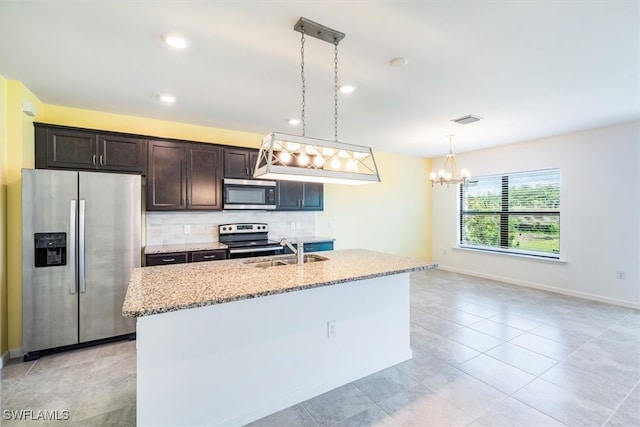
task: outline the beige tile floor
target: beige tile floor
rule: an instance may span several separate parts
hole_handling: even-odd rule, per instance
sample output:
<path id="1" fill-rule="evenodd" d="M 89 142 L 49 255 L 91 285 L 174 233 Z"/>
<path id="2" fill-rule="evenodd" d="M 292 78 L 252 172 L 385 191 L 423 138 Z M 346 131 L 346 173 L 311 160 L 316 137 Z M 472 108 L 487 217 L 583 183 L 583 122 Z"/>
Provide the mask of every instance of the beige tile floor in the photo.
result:
<path id="1" fill-rule="evenodd" d="M 413 359 L 331 391 L 252 423 L 252 427 L 345 426 L 555 426 L 640 426 L 640 311 L 436 270 L 412 274 L 411 317 Z M 135 342 L 119 342 L 48 357 L 26 363 L 15 360 L 1 370 L 1 426 L 135 426 Z M 7 419 L 6 410 L 33 410 L 68 412 L 69 420 L 24 422 Z"/>

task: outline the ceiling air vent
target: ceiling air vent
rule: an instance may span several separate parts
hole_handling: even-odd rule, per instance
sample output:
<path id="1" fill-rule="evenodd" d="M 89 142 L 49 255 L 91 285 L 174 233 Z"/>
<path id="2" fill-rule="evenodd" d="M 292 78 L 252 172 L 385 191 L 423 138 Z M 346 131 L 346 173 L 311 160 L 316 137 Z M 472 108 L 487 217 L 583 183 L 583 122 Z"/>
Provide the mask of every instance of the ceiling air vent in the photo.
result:
<path id="1" fill-rule="evenodd" d="M 451 120 L 452 121 L 459 124 L 467 124 L 471 123 L 476 122 L 482 119 L 482 117 L 470 114 L 465 116 L 464 116 Z"/>

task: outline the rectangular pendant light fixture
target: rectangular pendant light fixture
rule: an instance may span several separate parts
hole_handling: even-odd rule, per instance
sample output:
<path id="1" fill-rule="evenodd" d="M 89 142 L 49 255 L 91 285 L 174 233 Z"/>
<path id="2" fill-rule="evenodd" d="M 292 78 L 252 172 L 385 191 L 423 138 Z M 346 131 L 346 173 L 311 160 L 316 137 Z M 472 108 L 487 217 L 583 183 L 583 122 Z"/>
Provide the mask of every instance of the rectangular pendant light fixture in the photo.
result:
<path id="1" fill-rule="evenodd" d="M 302 123 L 302 136 L 297 136 L 274 132 L 267 135 L 262 139 L 258 160 L 253 174 L 254 178 L 353 185 L 380 182 L 380 178 L 371 148 L 363 146 L 338 142 L 338 44 L 346 35 L 305 18 L 301 17 L 294 27 L 294 30 L 301 33 L 301 53 L 302 105 L 301 117 Z M 306 137 L 305 130 L 305 101 L 306 85 L 304 72 L 305 34 L 334 45 L 334 141 Z"/>
<path id="2" fill-rule="evenodd" d="M 380 182 L 380 178 L 372 151 L 369 147 L 357 145 L 273 132 L 263 138 L 253 178 L 355 185 Z"/>

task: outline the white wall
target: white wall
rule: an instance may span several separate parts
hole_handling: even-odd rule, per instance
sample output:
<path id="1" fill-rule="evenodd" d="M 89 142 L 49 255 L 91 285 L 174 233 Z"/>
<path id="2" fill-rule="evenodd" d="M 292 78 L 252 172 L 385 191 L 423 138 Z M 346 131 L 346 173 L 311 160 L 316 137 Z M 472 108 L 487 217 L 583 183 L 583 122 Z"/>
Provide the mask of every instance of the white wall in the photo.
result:
<path id="1" fill-rule="evenodd" d="M 574 295 L 640 308 L 640 175 L 640 121 L 629 124 L 574 133 L 489 149 L 457 154 L 458 166 L 469 168 L 474 176 L 550 168 L 561 168 L 561 258 L 565 263 L 532 260 L 520 257 L 455 249 L 457 241 L 457 190 L 437 187 L 433 191 L 433 258 L 442 268 L 520 284 L 544 288 Z M 616 270 L 625 270 L 626 280 L 616 279 Z M 442 165 L 442 159 L 434 159 L 434 169 Z"/>

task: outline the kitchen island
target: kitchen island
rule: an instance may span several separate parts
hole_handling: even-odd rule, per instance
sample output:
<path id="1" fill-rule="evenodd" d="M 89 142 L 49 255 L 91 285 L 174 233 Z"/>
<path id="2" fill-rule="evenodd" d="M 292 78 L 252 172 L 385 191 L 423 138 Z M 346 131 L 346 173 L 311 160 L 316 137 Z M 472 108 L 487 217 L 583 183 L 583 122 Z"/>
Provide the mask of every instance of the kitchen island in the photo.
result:
<path id="1" fill-rule="evenodd" d="M 259 268 L 240 260 L 141 268 L 134 269 L 123 308 L 123 315 L 137 318 L 137 425 L 242 425 L 412 357 L 409 341 L 409 273 L 437 266 L 423 261 L 365 250 L 354 249 L 323 252 L 327 260 L 298 265 L 287 265 Z"/>

